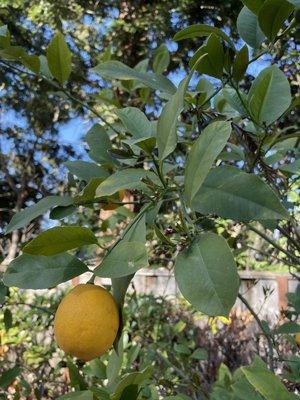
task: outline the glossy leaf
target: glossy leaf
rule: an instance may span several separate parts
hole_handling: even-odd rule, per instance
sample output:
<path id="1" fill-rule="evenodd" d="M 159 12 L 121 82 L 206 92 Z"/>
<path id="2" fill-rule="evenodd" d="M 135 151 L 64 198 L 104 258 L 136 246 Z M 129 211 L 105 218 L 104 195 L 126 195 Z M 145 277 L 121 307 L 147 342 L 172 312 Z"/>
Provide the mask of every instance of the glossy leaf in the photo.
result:
<path id="1" fill-rule="evenodd" d="M 22 210 L 14 215 L 6 229 L 6 234 L 18 229 L 22 228 L 29 224 L 32 220 L 42 215 L 46 212 L 53 207 L 58 206 L 67 206 L 72 204 L 73 202 L 72 198 L 68 196 L 63 197 L 59 196 L 47 196 L 35 204 Z"/>
<path id="2" fill-rule="evenodd" d="M 177 143 L 177 130 L 178 120 L 179 116 L 183 110 L 184 106 L 184 99 L 187 88 L 191 75 L 189 75 L 181 81 L 178 88 L 176 92 L 166 104 L 164 107 L 158 120 L 157 129 L 157 142 L 160 162 L 164 159 L 175 150 Z"/>
<path id="3" fill-rule="evenodd" d="M 258 15 L 258 19 L 260 27 L 269 40 L 273 42 L 276 38 L 279 31 L 283 26 L 285 22 L 289 17 L 295 8 L 287 1 L 283 0 L 266 0 L 261 7 Z"/>
<path id="4" fill-rule="evenodd" d="M 136 169 L 130 169 L 120 170 L 115 173 L 111 175 L 99 185 L 96 191 L 96 196 L 101 197 L 112 195 L 118 191 L 124 189 L 143 189 L 147 186 L 140 180 L 147 177 L 157 184 L 159 184 L 159 181 L 157 177 L 153 172 L 142 169 Z"/>
<path id="5" fill-rule="evenodd" d="M 139 138 L 143 138 L 152 136 L 153 132 L 153 125 L 148 119 L 142 111 L 135 107 L 127 107 L 122 109 L 117 110 L 116 113 L 121 120 L 123 124 L 127 131 L 131 133 L 133 137 L 137 139 Z"/>
<path id="6" fill-rule="evenodd" d="M 163 44 L 162 43 L 159 47 L 154 50 L 153 67 L 154 72 L 158 74 L 162 74 L 168 67 L 170 62 L 170 55 L 167 46 Z"/>
<path id="7" fill-rule="evenodd" d="M 87 133 L 85 139 L 88 144 L 89 148 L 89 157 L 97 163 L 106 165 L 107 164 L 109 165 L 115 163 L 115 160 L 110 156 L 108 152 L 111 148 L 111 144 L 109 136 L 104 128 L 100 124 L 95 124 Z"/>
<path id="8" fill-rule="evenodd" d="M 175 41 L 179 41 L 185 39 L 192 38 L 209 36 L 212 34 L 214 34 L 219 37 L 226 41 L 231 47 L 235 47 L 229 36 L 225 34 L 222 30 L 213 26 L 204 24 L 196 24 L 188 27 L 182 30 L 175 34 L 174 39 Z"/>
<path id="9" fill-rule="evenodd" d="M 256 15 L 246 7 L 243 7 L 238 17 L 237 22 L 237 26 L 238 32 L 242 39 L 250 46 L 255 49 L 260 47 L 265 38 L 265 36 L 261 30 L 259 26 L 258 19 Z"/>
<path id="10" fill-rule="evenodd" d="M 83 262 L 67 253 L 63 253 L 61 254 L 49 257 L 43 256 L 35 256 L 27 254 L 22 254 L 10 263 L 4 275 L 4 281 L 5 285 L 18 287 L 24 289 L 44 289 L 53 287 L 63 282 L 67 281 L 89 270 Z"/>
<path id="11" fill-rule="evenodd" d="M 192 244 L 177 256 L 175 267 L 175 278 L 182 295 L 198 310 L 208 315 L 215 316 L 219 315 L 227 316 L 237 297 L 239 285 L 239 280 L 234 259 L 230 249 L 225 239 L 221 236 L 211 233 L 205 233 L 198 237 Z"/>
<path id="12" fill-rule="evenodd" d="M 107 170 L 102 167 L 98 166 L 97 164 L 84 161 L 68 161 L 63 164 L 68 168 L 68 169 L 70 173 L 87 182 L 88 182 L 93 178 L 105 178 L 109 176 L 109 174 Z"/>
<path id="13" fill-rule="evenodd" d="M 282 71 L 277 66 L 273 65 L 263 70 L 254 81 L 250 89 L 248 96 L 248 103 L 249 109 L 253 118 L 257 123 L 269 125 L 279 118 L 287 110 L 291 103 L 291 89 L 288 80 Z"/>
<path id="14" fill-rule="evenodd" d="M 170 95 L 174 94 L 176 90 L 175 86 L 165 76 L 152 73 L 141 72 L 136 69 L 131 68 L 122 63 L 118 61 L 110 61 L 99 64 L 93 70 L 97 73 L 103 77 L 109 79 L 132 80 L 136 80 L 140 82 L 144 85 L 153 89 L 165 92 Z"/>
<path id="15" fill-rule="evenodd" d="M 198 49 L 190 61 L 190 66 L 200 73 L 205 74 L 221 79 L 223 74 L 224 60 L 224 53 L 223 46 L 219 37 L 218 38 L 215 34 L 211 34 L 206 42 L 203 46 Z"/>
<path id="16" fill-rule="evenodd" d="M 230 122 L 218 121 L 210 124 L 202 131 L 198 139 L 194 143 L 189 153 L 187 160 L 185 174 L 185 194 L 188 204 L 190 204 L 196 194 L 199 190 L 205 178 L 219 153 L 223 150 L 231 134 L 231 126 Z"/>
<path id="17" fill-rule="evenodd" d="M 239 82 L 242 78 L 243 79 L 247 69 L 249 61 L 249 53 L 248 48 L 245 44 L 236 54 L 233 64 L 232 75 L 235 81 Z"/>
<path id="18" fill-rule="evenodd" d="M 74 226 L 63 226 L 51 228 L 41 233 L 35 238 L 33 239 L 22 248 L 23 252 L 34 255 L 40 255 L 49 256 L 57 254 L 62 252 L 80 247 L 85 245 L 96 244 L 98 243 L 97 239 L 93 233 L 90 229 L 84 227 Z"/>
<path id="19" fill-rule="evenodd" d="M 47 49 L 46 54 L 49 68 L 53 77 L 57 79 L 61 84 L 69 78 L 72 69 L 71 60 L 72 56 L 68 46 L 61 32 L 58 32 L 54 37 L 50 43 Z"/>
<path id="20" fill-rule="evenodd" d="M 221 166 L 211 170 L 207 176 L 201 188 L 197 193 L 192 203 L 192 209 L 205 214 L 215 214 L 224 218 L 228 218 L 241 221 L 289 219 L 288 211 L 283 207 L 274 191 L 260 178 L 253 174 L 249 174 L 231 166 Z"/>

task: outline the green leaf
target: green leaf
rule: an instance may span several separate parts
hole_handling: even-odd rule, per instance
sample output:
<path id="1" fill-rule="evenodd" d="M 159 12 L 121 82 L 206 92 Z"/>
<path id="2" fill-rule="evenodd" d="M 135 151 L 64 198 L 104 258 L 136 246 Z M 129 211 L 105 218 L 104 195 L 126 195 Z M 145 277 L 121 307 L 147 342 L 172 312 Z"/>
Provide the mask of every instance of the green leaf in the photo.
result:
<path id="1" fill-rule="evenodd" d="M 198 310 L 210 316 L 228 316 L 230 310 L 234 304 L 238 293 L 239 284 L 239 280 L 234 259 L 230 249 L 225 239 L 221 236 L 211 233 L 205 233 L 198 237 L 191 245 L 177 256 L 175 267 L 175 277 L 179 288 L 183 296 Z"/>
<path id="2" fill-rule="evenodd" d="M 30 69 L 32 71 L 37 74 L 40 72 L 40 60 L 38 56 L 34 55 L 32 55 L 24 54 L 22 57 L 22 62 L 26 68 Z"/>
<path id="3" fill-rule="evenodd" d="M 59 400 L 93 400 L 94 398 L 93 392 L 89 390 L 85 390 L 83 391 L 75 392 L 67 394 L 64 395 L 59 397 Z"/>
<path id="4" fill-rule="evenodd" d="M 123 124 L 127 131 L 131 133 L 133 137 L 137 139 L 139 138 L 143 138 L 152 136 L 153 132 L 153 126 L 144 113 L 137 108 L 133 107 L 125 107 L 127 108 L 120 109 L 115 111 L 118 116 L 121 120 Z"/>
<path id="5" fill-rule="evenodd" d="M 83 262 L 67 253 L 63 253 L 61 254 L 49 257 L 43 256 L 34 256 L 27 254 L 20 255 L 10 263 L 4 275 L 4 285 L 18 287 L 24 289 L 44 289 L 56 286 L 61 283 L 67 281 L 89 270 Z"/>
<path id="6" fill-rule="evenodd" d="M 237 21 L 237 25 L 238 33 L 246 43 L 255 49 L 259 48 L 263 41 L 264 41 L 265 37 L 259 26 L 258 19 L 256 15 L 246 7 L 243 7 L 238 17 Z"/>
<path id="7" fill-rule="evenodd" d="M 125 374 L 121 381 L 118 384 L 113 395 L 111 396 L 112 400 L 120 400 L 123 392 L 126 388 L 127 387 L 131 385 L 140 385 L 149 378 L 151 377 L 152 373 L 152 369 L 153 368 L 149 367 L 140 372 L 136 372 Z"/>
<path id="8" fill-rule="evenodd" d="M 291 89 L 288 80 L 282 71 L 275 65 L 266 68 L 260 73 L 251 86 L 248 96 L 248 107 L 253 118 L 259 124 L 263 123 L 269 125 L 279 118 L 287 110 L 291 103 Z"/>
<path id="9" fill-rule="evenodd" d="M 0 387 L 4 389 L 5 389 L 12 384 L 15 379 L 19 376 L 21 372 L 21 368 L 18 366 L 14 366 L 14 367 L 8 370 L 2 372 L 2 374 L 0 377 Z"/>
<path id="10" fill-rule="evenodd" d="M 246 367 L 241 367 L 241 370 L 249 382 L 255 389 L 259 393 L 267 400 L 272 400 L 276 399 L 285 400 L 291 400 L 291 395 L 286 388 L 279 378 L 272 373 L 258 356 L 254 361 L 250 366 Z"/>
<path id="11" fill-rule="evenodd" d="M 49 196 L 44 198 L 37 203 L 32 206 L 28 207 L 14 215 L 6 229 L 6 234 L 18 229 L 22 228 L 30 223 L 34 219 L 42 215 L 46 212 L 53 207 L 58 206 L 67 206 L 72 204 L 73 202 L 72 198 L 68 196 L 63 197 L 59 196 Z"/>
<path id="12" fill-rule="evenodd" d="M 4 314 L 4 322 L 5 330 L 8 331 L 13 325 L 13 320 L 11 311 L 9 309 L 5 309 Z"/>
<path id="13" fill-rule="evenodd" d="M 224 53 L 223 46 L 221 42 L 219 37 L 214 34 L 211 34 L 206 42 L 203 46 L 199 48 L 193 56 L 190 61 L 190 66 L 200 73 L 205 74 L 221 79 L 223 74 L 224 62 Z"/>
<path id="14" fill-rule="evenodd" d="M 138 385 L 128 385 L 123 391 L 120 400 L 129 400 L 127 399 L 133 400 L 137 400 L 138 398 L 139 393 L 139 389 Z"/>
<path id="15" fill-rule="evenodd" d="M 248 48 L 245 44 L 236 54 L 233 64 L 232 76 L 235 81 L 238 82 L 243 79 L 247 69 L 249 61 L 249 53 Z"/>
<path id="16" fill-rule="evenodd" d="M 258 14 L 260 9 L 264 3 L 264 0 L 242 0 L 242 3 L 255 14 L 257 15 Z"/>
<path id="17" fill-rule="evenodd" d="M 279 167 L 280 170 L 294 175 L 299 174 L 300 168 L 300 159 L 298 159 L 293 162 L 289 164 L 285 164 Z"/>
<path id="18" fill-rule="evenodd" d="M 123 348 L 123 338 L 121 338 L 117 346 L 117 351 L 115 350 L 112 351 L 109 357 L 107 366 L 106 370 L 108 382 L 109 385 L 113 384 L 118 376 L 120 372 L 123 362 L 123 353 L 124 355 Z"/>
<path id="19" fill-rule="evenodd" d="M 215 88 L 213 84 L 209 81 L 206 79 L 200 79 L 196 87 L 196 89 L 199 93 L 198 98 L 198 102 L 199 106 L 200 106 L 206 102 L 211 95 L 215 92 Z"/>
<path id="20" fill-rule="evenodd" d="M 188 27 L 175 34 L 174 39 L 175 41 L 179 41 L 184 39 L 200 37 L 207 36 L 211 35 L 212 33 L 226 41 L 233 49 L 234 45 L 231 39 L 221 30 L 213 26 L 202 24 L 196 24 Z"/>
<path id="21" fill-rule="evenodd" d="M 87 389 L 87 385 L 82 376 L 81 376 L 77 367 L 71 360 L 68 360 L 67 362 L 67 366 L 69 370 L 70 378 L 70 383 L 73 388 L 78 391 Z"/>
<path id="22" fill-rule="evenodd" d="M 261 7 L 258 15 L 258 19 L 260 27 L 269 40 L 273 42 L 276 38 L 279 31 L 283 26 L 285 22 L 289 17 L 295 8 L 287 1 L 283 0 L 266 0 Z"/>
<path id="23" fill-rule="evenodd" d="M 145 245 L 139 242 L 122 242 L 109 253 L 102 262 L 100 266 L 94 271 L 95 275 L 103 277 L 115 278 L 119 278 L 125 276 L 130 275 L 134 273 L 138 270 L 147 266 L 148 264 L 148 259 L 146 250 Z"/>
<path id="24" fill-rule="evenodd" d="M 62 83 L 68 79 L 71 73 L 72 67 L 72 55 L 67 44 L 63 35 L 61 32 L 57 32 L 57 33 L 51 41 L 47 49 L 46 54 L 49 68 L 52 75 L 61 83 Z"/>
<path id="25" fill-rule="evenodd" d="M 4 304 L 6 299 L 6 297 L 9 293 L 7 287 L 2 283 L 4 282 L 0 281 L 0 306 Z"/>
<path id="26" fill-rule="evenodd" d="M 33 239 L 22 248 L 23 252 L 34 255 L 40 255 L 49 256 L 57 254 L 62 252 L 80 247 L 86 245 L 94 244 L 98 244 L 97 239 L 93 233 L 90 229 L 84 227 L 74 226 L 63 226 L 51 228 L 41 233 L 35 238 Z"/>
<path id="27" fill-rule="evenodd" d="M 109 136 L 104 128 L 100 124 L 95 124 L 87 133 L 85 139 L 88 144 L 89 148 L 89 157 L 97 163 L 107 165 L 115 164 L 115 160 L 110 156 L 108 152 L 111 148 L 111 144 Z"/>
<path id="28" fill-rule="evenodd" d="M 91 203 L 95 199 L 95 195 L 97 187 L 104 181 L 103 178 L 92 178 L 80 193 L 74 199 L 74 204 L 84 204 Z"/>
<path id="29" fill-rule="evenodd" d="M 159 47 L 154 50 L 153 67 L 154 72 L 158 74 L 162 74 L 168 67 L 170 62 L 170 55 L 167 46 L 163 44 L 162 43 Z"/>
<path id="30" fill-rule="evenodd" d="M 240 92 L 240 97 L 237 93 L 236 90 L 230 87 L 225 87 L 222 91 L 222 93 L 224 97 L 228 104 L 242 116 L 245 117 L 249 114 L 244 105 L 245 104 L 247 104 L 247 97 L 244 92 Z M 242 97 L 243 101 L 240 101 Z"/>
<path id="31" fill-rule="evenodd" d="M 107 178 L 109 175 L 108 171 L 102 167 L 98 166 L 97 164 L 84 161 L 68 161 L 63 164 L 68 168 L 68 169 L 70 173 L 87 182 L 93 178 Z"/>
<path id="32" fill-rule="evenodd" d="M 294 334 L 300 332 L 300 325 L 294 322 L 286 322 L 280 326 L 275 330 L 275 334 Z"/>
<path id="33" fill-rule="evenodd" d="M 75 206 L 71 205 L 69 206 L 58 206 L 51 210 L 50 215 L 49 213 L 49 218 L 53 220 L 59 220 L 64 218 L 76 212 L 77 210 L 77 208 Z"/>
<path id="34" fill-rule="evenodd" d="M 62 33 L 58 32 L 54 37 L 50 43 L 47 49 L 46 54 L 49 68 L 54 78 L 56 78 L 61 84 L 69 78 L 72 68 L 71 61 L 72 55 Z"/>
<path id="35" fill-rule="evenodd" d="M 215 214 L 222 217 L 240 221 L 289 219 L 289 215 L 287 211 L 281 204 L 275 192 L 263 181 L 256 175 L 243 172 L 237 168 L 230 166 L 221 166 L 211 170 L 204 182 L 201 188 L 197 193 L 192 203 L 192 210 L 207 214 Z"/>
<path id="36" fill-rule="evenodd" d="M 199 190 L 213 163 L 216 158 L 225 146 L 231 134 L 231 126 L 230 122 L 218 121 L 210 124 L 202 131 L 198 139 L 194 143 L 189 153 L 187 160 L 185 174 L 185 194 L 188 204 L 191 204 L 194 197 Z"/>
<path id="37" fill-rule="evenodd" d="M 179 115 L 180 115 L 184 108 L 184 99 L 188 84 L 191 77 L 191 74 L 184 78 L 181 82 L 176 92 L 166 104 L 164 107 L 158 120 L 157 129 L 157 142 L 160 162 L 164 159 L 175 150 L 177 143 L 177 128 Z"/>
<path id="38" fill-rule="evenodd" d="M 164 76 L 152 73 L 141 72 L 135 69 L 129 67 L 122 63 L 118 61 L 110 61 L 99 64 L 93 70 L 101 76 L 108 79 L 133 80 L 139 81 L 146 86 L 159 91 L 165 92 L 170 95 L 172 95 L 175 93 L 176 89 L 172 82 Z"/>
<path id="39" fill-rule="evenodd" d="M 111 252 L 118 251 L 119 243 L 132 242 L 139 242 L 144 245 L 146 241 L 146 219 L 144 214 L 140 215 L 143 211 L 141 209 L 141 213 L 136 216 L 134 220 L 129 227 L 121 237 L 121 241 L 117 242 Z M 122 309 L 126 292 L 131 281 L 135 273 L 119 278 L 112 278 L 112 289 L 113 295 L 117 303 L 120 310 Z"/>
<path id="40" fill-rule="evenodd" d="M 207 360 L 208 358 L 208 353 L 206 349 L 199 348 L 197 349 L 192 353 L 191 357 L 192 359 L 203 360 Z"/>
<path id="41" fill-rule="evenodd" d="M 99 197 L 109 196 L 123 189 L 145 189 L 146 185 L 140 181 L 144 178 L 148 178 L 156 184 L 160 184 L 160 183 L 157 177 L 153 172 L 142 169 L 126 169 L 124 170 L 120 170 L 115 173 L 111 175 L 99 185 L 96 191 L 96 196 Z"/>

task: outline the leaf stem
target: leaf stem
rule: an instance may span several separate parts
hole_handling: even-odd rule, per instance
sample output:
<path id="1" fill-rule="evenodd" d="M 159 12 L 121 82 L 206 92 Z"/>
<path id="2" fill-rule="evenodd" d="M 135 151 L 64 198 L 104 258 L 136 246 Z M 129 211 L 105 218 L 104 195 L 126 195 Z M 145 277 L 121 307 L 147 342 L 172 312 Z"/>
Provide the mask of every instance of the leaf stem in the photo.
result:
<path id="1" fill-rule="evenodd" d="M 239 293 L 238 297 L 241 301 L 246 307 L 252 315 L 259 326 L 268 343 L 269 352 L 268 350 L 268 352 L 270 369 L 274 372 L 274 351 L 273 340 L 272 336 L 265 328 L 257 313 L 254 310 L 245 298 L 244 296 Z"/>
<path id="2" fill-rule="evenodd" d="M 251 225 L 247 223 L 244 224 L 251 230 L 260 236 L 274 247 L 285 254 L 292 260 L 297 264 L 300 265 L 300 260 L 298 257 L 291 253 L 287 250 L 282 247 L 273 240 L 270 238 L 263 232 Z"/>

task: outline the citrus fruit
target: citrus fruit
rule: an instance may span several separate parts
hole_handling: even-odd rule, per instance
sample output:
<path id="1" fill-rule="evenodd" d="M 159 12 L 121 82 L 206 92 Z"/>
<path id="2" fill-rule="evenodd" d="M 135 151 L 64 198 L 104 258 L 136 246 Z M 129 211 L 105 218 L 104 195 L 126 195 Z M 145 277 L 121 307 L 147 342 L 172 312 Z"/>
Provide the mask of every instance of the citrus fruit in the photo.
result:
<path id="1" fill-rule="evenodd" d="M 68 293 L 60 303 L 55 316 L 54 325 L 54 332 L 58 346 L 67 353 L 84 361 L 88 361 L 101 355 L 107 351 L 112 345 L 116 337 L 119 325 L 119 315 L 117 306 L 112 295 L 102 287 L 91 284 L 79 284 Z"/>
<path id="2" fill-rule="evenodd" d="M 300 347 L 300 332 L 298 333 L 297 333 L 295 337 L 296 342 Z"/>

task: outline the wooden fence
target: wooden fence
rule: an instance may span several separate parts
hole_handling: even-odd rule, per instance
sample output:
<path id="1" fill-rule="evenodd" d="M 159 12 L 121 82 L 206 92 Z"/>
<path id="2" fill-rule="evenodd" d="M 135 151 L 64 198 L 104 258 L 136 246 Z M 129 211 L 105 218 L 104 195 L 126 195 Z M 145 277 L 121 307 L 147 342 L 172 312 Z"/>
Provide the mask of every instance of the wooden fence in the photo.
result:
<path id="1" fill-rule="evenodd" d="M 286 293 L 290 292 L 294 292 L 299 282 L 289 274 L 281 273 L 262 272 L 250 271 L 239 271 L 241 282 L 240 291 L 260 317 L 269 321 L 276 320 L 280 314 L 281 310 L 287 307 Z M 139 293 L 151 293 L 157 296 L 166 296 L 170 298 L 180 296 L 180 293 L 173 274 L 163 267 L 156 269 L 143 269 L 137 272 L 133 281 L 134 288 Z M 234 307 L 238 310 L 244 310 L 245 306 L 238 299 Z M 99 279 L 98 282 L 103 284 L 111 282 L 108 280 Z"/>

